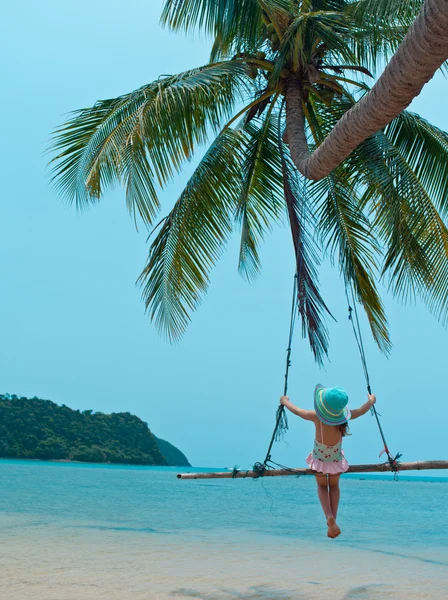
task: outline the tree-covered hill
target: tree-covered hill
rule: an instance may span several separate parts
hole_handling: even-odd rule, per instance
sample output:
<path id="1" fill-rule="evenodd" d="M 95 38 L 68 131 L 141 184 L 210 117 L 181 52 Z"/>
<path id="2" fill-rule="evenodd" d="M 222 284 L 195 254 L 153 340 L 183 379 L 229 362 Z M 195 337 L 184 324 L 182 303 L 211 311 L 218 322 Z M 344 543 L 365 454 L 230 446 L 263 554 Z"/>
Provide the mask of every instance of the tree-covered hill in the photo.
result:
<path id="1" fill-rule="evenodd" d="M 163 455 L 167 460 L 169 465 L 178 466 L 189 466 L 189 463 L 185 455 L 177 448 L 167 441 L 159 438 L 155 436 L 158 446 Z"/>
<path id="2" fill-rule="evenodd" d="M 0 458 L 21 458 L 51 460 L 57 459 L 90 462 L 104 462 L 128 464 L 189 466 L 188 460 L 178 449 L 163 440 L 158 440 L 151 432 L 146 423 L 136 416 L 127 412 L 107 414 L 95 413 L 91 410 L 80 411 L 71 409 L 65 405 L 59 406 L 52 401 L 6 395 L 0 395 Z"/>

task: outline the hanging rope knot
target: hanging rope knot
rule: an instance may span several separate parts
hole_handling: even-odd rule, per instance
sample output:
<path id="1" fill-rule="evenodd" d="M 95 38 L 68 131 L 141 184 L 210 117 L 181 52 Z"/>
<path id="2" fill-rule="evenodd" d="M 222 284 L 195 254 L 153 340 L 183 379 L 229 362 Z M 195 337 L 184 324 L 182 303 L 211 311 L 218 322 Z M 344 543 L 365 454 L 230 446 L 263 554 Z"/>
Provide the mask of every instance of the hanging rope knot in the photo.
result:
<path id="1" fill-rule="evenodd" d="M 265 472 L 267 469 L 267 465 L 264 463 L 256 462 L 253 466 L 252 470 L 256 475 L 252 478 L 254 479 L 258 479 L 259 477 L 263 477 Z M 269 460 L 270 457 L 266 459 Z"/>
<path id="2" fill-rule="evenodd" d="M 389 455 L 388 458 L 391 469 L 394 473 L 398 473 L 400 466 L 399 460 L 402 455 L 401 453 L 397 453 L 395 457 L 392 457 L 392 455 Z"/>
<path id="3" fill-rule="evenodd" d="M 353 309 L 349 304 L 348 309 L 348 319 L 351 320 L 352 320 L 352 313 Z"/>
<path id="4" fill-rule="evenodd" d="M 388 458 L 391 471 L 393 474 L 394 481 L 398 481 L 398 476 L 400 465 L 399 461 L 397 460 L 401 457 L 401 453 L 396 453 L 398 454 L 394 457 L 390 456 Z"/>
<path id="5" fill-rule="evenodd" d="M 275 435 L 274 437 L 275 441 L 280 441 L 288 430 L 289 426 L 287 416 L 285 412 L 285 409 L 283 405 L 279 405 L 277 410 L 276 417 L 277 426 L 275 431 Z M 271 457 L 269 456 L 265 462 Z"/>
<path id="6" fill-rule="evenodd" d="M 381 452 L 379 456 L 381 457 L 384 454 L 388 455 L 387 456 L 387 460 L 389 464 L 391 472 L 395 473 L 394 474 L 394 478 L 396 481 L 400 466 L 399 459 L 402 455 L 401 453 L 397 453 L 395 457 L 393 457 L 388 448 L 386 444 L 384 448 Z"/>

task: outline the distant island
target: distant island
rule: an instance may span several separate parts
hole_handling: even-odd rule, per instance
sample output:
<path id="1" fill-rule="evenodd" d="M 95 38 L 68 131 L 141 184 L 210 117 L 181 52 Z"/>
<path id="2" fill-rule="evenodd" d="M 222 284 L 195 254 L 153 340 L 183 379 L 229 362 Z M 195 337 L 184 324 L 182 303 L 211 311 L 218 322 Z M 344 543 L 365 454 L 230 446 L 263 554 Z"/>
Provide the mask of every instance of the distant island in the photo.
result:
<path id="1" fill-rule="evenodd" d="M 191 466 L 183 453 L 167 441 L 157 438 L 150 430 L 147 424 L 138 417 L 127 412 L 106 414 L 89 410 L 74 410 L 64 405 L 60 406 L 50 401 L 37 398 L 27 398 L 6 394 L 0 396 L 0 458 L 12 458 L 129 464 L 171 466 Z"/>

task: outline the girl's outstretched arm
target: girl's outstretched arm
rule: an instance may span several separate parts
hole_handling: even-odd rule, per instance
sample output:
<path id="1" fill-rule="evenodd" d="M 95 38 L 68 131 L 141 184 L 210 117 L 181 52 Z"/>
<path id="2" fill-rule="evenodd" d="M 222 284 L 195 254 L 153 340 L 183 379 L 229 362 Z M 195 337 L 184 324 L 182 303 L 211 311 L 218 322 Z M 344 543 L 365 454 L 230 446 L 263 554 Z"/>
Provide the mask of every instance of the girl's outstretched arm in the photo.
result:
<path id="1" fill-rule="evenodd" d="M 280 399 L 280 404 L 284 406 L 291 412 L 296 415 L 303 419 L 311 421 L 315 421 L 316 417 L 315 411 L 307 410 L 297 407 L 288 400 L 290 399 L 286 396 L 282 396 Z"/>
<path id="2" fill-rule="evenodd" d="M 376 401 L 376 396 L 372 394 L 368 394 L 368 401 L 363 405 L 360 408 L 351 410 L 351 418 L 352 420 L 360 417 L 367 413 L 372 407 L 375 403 Z"/>

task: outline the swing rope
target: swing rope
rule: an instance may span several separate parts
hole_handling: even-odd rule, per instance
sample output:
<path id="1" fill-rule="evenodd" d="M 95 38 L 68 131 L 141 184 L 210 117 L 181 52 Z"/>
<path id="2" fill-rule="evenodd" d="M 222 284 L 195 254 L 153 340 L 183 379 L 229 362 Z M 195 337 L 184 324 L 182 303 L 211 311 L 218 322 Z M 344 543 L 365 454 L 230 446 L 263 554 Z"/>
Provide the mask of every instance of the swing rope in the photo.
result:
<path id="1" fill-rule="evenodd" d="M 284 379 L 284 391 L 283 395 L 287 396 L 289 372 L 291 364 L 291 360 L 292 344 L 299 303 L 299 296 L 298 289 L 300 276 L 297 272 L 294 277 L 293 293 L 291 311 L 289 332 L 288 345 L 286 352 L 286 365 Z M 275 427 L 269 445 L 264 462 L 262 463 L 255 463 L 254 468 L 255 472 L 265 471 L 271 461 L 271 450 L 275 441 L 279 441 L 288 429 L 288 422 L 284 406 L 280 404 L 277 410 Z M 300 268 L 301 271 L 301 263 Z"/>
<path id="2" fill-rule="evenodd" d="M 369 372 L 368 370 L 365 351 L 360 324 L 355 295 L 352 283 L 346 282 L 345 290 L 348 307 L 348 317 L 351 323 L 357 345 L 359 350 L 366 383 L 368 395 L 372 394 Z M 399 453 L 394 457 L 390 452 L 379 418 L 379 414 L 376 409 L 375 405 L 372 404 L 371 413 L 375 418 L 383 444 L 383 449 L 380 454 L 386 453 L 391 470 L 394 474 L 396 480 L 399 469 L 399 459 L 402 455 Z M 352 303 L 350 299 L 347 287 L 350 287 Z"/>
<path id="3" fill-rule="evenodd" d="M 348 307 L 348 317 L 352 325 L 355 339 L 360 354 L 368 395 L 372 394 L 370 379 L 362 334 L 357 307 L 355 294 L 352 282 L 345 279 L 345 291 Z M 302 249 L 300 256 L 299 268 L 294 277 L 293 295 L 290 322 L 285 374 L 284 379 L 284 395 L 287 396 L 289 371 L 291 364 L 292 343 L 295 323 L 299 307 L 303 248 L 301 248 L 302 241 L 300 238 L 298 249 Z M 294 470 L 271 460 L 271 452 L 274 442 L 280 440 L 288 428 L 288 423 L 284 405 L 280 405 L 277 410 L 275 427 L 269 445 L 264 462 L 254 463 L 253 470 L 257 474 L 255 478 L 262 477 L 267 469 L 272 465 L 289 470 Z M 395 480 L 397 479 L 399 468 L 399 459 L 402 455 L 398 452 L 395 457 L 391 454 L 381 425 L 376 407 L 372 404 L 371 413 L 375 418 L 383 444 L 383 449 L 380 456 L 385 453 Z M 337 210 L 336 198 L 334 186 L 334 176 L 330 175 L 329 180 L 334 204 Z M 304 190 L 303 201 L 306 202 L 307 189 L 305 175 L 303 186 Z M 351 300 L 349 294 L 348 288 L 350 288 Z"/>
<path id="4" fill-rule="evenodd" d="M 364 373 L 368 395 L 372 394 L 370 379 L 360 323 L 358 314 L 356 298 L 352 281 L 345 277 L 345 291 L 348 308 L 348 317 L 352 325 L 354 335 L 359 352 Z M 379 419 L 379 415 L 374 404 L 372 406 L 371 413 L 375 418 L 383 444 L 383 449 L 379 456 L 386 453 L 391 470 L 394 474 L 396 480 L 399 469 L 399 458 L 402 456 L 399 452 L 394 458 L 390 451 Z M 329 175 L 330 187 L 330 193 L 333 199 L 336 213 L 337 213 L 337 206 L 334 179 L 334 174 Z M 350 289 L 351 297 L 351 301 L 350 299 L 348 287 Z"/>
<path id="5" fill-rule="evenodd" d="M 299 262 L 294 278 L 288 341 L 288 346 L 286 352 L 286 363 L 284 379 L 284 386 L 283 395 L 287 396 L 288 386 L 289 372 L 291 364 L 292 340 L 293 342 L 295 324 L 297 319 L 301 298 L 300 288 L 301 284 L 303 257 L 303 232 L 301 229 L 296 250 L 296 266 Z M 252 466 L 257 475 L 262 477 L 267 468 L 270 468 L 269 463 L 275 466 L 280 466 L 271 460 L 271 452 L 274 442 L 280 441 L 288 429 L 288 421 L 284 405 L 279 405 L 276 414 L 276 420 L 274 428 L 265 458 L 263 463 L 257 462 Z M 303 209 L 303 213 L 306 217 L 307 203 L 307 178 L 305 172 L 301 197 Z M 280 128 L 279 128 L 279 143 L 281 147 Z M 283 468 L 290 470 L 287 466 Z"/>

